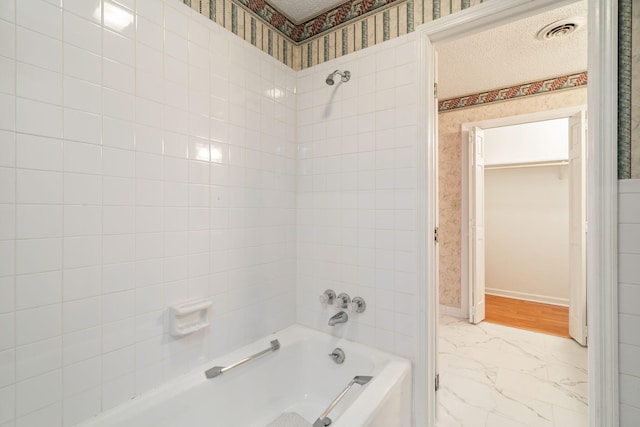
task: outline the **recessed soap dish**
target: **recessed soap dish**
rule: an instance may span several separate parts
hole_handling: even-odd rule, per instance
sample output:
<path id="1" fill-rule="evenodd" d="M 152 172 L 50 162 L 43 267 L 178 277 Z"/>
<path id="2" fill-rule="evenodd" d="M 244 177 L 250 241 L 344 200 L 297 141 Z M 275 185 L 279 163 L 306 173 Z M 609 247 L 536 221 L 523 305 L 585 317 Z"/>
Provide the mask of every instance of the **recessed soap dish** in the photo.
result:
<path id="1" fill-rule="evenodd" d="M 208 299 L 198 299 L 171 306 L 170 311 L 171 321 L 170 319 L 171 331 L 171 335 L 175 337 L 185 336 L 209 326 L 208 318 L 208 314 L 212 301 Z"/>

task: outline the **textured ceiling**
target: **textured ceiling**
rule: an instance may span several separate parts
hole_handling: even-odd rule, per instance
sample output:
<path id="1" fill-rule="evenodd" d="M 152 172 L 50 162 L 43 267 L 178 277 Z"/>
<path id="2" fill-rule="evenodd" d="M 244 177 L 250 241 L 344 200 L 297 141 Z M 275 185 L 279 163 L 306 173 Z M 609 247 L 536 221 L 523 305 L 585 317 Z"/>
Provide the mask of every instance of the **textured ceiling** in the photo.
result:
<path id="1" fill-rule="evenodd" d="M 571 73 L 587 70 L 587 30 L 586 25 L 568 36 L 554 40 L 541 41 L 536 38 L 537 32 L 549 23 L 562 19 L 575 16 L 587 17 L 587 1 L 582 1 L 564 7 L 451 42 L 437 46 L 439 64 L 439 98 L 444 99 L 484 91 Z"/>
<path id="2" fill-rule="evenodd" d="M 326 10 L 347 2 L 343 0 L 308 0 L 304 1 L 296 0 L 269 0 L 268 3 L 269 3 L 277 8 L 293 21 L 299 23 L 304 22 Z"/>

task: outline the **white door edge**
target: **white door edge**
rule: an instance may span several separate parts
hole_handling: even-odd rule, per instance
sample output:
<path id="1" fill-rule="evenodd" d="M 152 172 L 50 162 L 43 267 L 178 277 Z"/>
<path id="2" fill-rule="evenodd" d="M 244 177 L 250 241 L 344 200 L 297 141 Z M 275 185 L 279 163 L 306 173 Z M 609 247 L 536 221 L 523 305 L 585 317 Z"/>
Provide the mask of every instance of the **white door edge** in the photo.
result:
<path id="1" fill-rule="evenodd" d="M 467 185 L 467 190 L 466 211 L 468 219 L 461 227 L 467 231 L 467 240 L 461 240 L 466 243 L 468 257 L 467 262 L 463 264 L 462 268 L 467 270 L 468 286 L 464 286 L 468 293 L 469 309 L 469 322 L 475 325 L 485 320 L 485 270 L 486 266 L 485 247 L 484 192 L 485 188 L 484 179 L 484 129 L 478 126 L 472 126 L 467 134 L 467 141 L 464 148 L 467 152 L 467 180 L 463 185 Z"/>

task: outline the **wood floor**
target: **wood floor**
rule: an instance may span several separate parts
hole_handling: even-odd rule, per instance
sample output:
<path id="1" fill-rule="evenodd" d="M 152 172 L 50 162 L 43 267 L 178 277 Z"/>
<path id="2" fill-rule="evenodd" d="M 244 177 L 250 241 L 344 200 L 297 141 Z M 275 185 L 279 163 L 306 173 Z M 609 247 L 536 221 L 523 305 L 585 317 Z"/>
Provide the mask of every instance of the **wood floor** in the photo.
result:
<path id="1" fill-rule="evenodd" d="M 568 308 L 554 305 L 533 302 L 491 295 L 485 295 L 486 315 L 485 321 L 487 322 L 529 330 L 542 333 L 564 337 L 569 337 L 569 332 L 568 328 L 569 318 Z"/>

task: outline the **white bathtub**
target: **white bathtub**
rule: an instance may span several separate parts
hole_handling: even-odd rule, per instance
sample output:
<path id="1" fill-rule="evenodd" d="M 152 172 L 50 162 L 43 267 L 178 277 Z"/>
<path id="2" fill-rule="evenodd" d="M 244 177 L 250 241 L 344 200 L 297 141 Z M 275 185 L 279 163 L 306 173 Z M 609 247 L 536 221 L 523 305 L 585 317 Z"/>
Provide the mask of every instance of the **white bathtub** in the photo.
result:
<path id="1" fill-rule="evenodd" d="M 364 386 L 355 385 L 343 400 L 329 415 L 333 427 L 411 427 L 411 366 L 408 360 L 301 326 L 294 325 L 208 363 L 200 369 L 180 378 L 81 424 L 86 427 L 118 426 L 155 427 L 199 426 L 216 427 L 264 427 L 284 412 L 296 412 L 312 424 L 355 375 L 370 375 L 374 378 Z M 282 348 L 250 363 L 236 368 L 212 379 L 205 379 L 204 371 L 213 366 L 226 366 L 269 347 L 270 340 L 279 339 Z M 346 355 L 346 361 L 338 366 L 328 355 L 336 347 L 342 348 Z"/>

